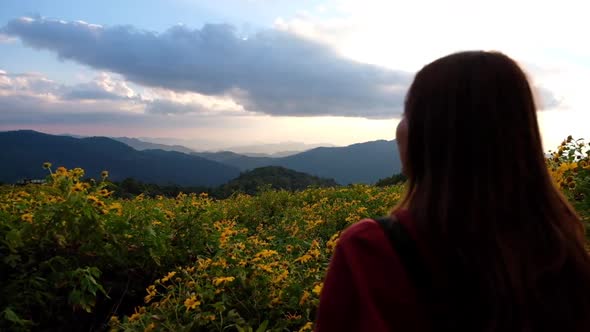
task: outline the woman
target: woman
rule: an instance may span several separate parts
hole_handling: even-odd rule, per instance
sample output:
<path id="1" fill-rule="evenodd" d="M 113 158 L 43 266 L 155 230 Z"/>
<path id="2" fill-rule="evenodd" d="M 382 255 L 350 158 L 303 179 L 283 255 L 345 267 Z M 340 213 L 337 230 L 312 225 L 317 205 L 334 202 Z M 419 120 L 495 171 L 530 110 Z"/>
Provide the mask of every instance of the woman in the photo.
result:
<path id="1" fill-rule="evenodd" d="M 328 269 L 321 296 L 315 331 L 590 331 L 590 258 L 584 247 L 583 227 L 577 214 L 554 186 L 546 168 L 536 116 L 536 108 L 526 76 L 515 62 L 501 53 L 477 51 L 452 54 L 435 61 L 418 72 L 406 96 L 405 112 L 396 134 L 404 172 L 408 177 L 408 189 L 405 197 L 391 215 L 408 232 L 427 271 L 421 284 L 415 280 L 383 230 L 374 220 L 366 219 L 349 227 L 341 236 Z"/>

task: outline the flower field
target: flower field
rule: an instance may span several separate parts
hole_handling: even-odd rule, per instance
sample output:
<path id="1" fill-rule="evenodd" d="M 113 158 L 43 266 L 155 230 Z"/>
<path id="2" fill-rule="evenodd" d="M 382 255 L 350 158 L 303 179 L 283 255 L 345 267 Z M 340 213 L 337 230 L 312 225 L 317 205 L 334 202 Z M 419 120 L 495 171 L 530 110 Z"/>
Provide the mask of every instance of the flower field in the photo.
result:
<path id="1" fill-rule="evenodd" d="M 379 187 L 360 185 L 333 188 L 310 189 L 300 192 L 266 191 L 256 196 L 236 195 L 224 200 L 214 200 L 204 195 L 180 195 L 175 198 L 137 196 L 130 200 L 112 199 L 105 171 L 102 180 L 83 182 L 84 171 L 80 169 L 68 170 L 62 167 L 52 170 L 51 164 L 45 164 L 50 175 L 46 184 L 20 187 L 6 186 L 0 188 L 0 330 L 47 330 L 68 326 L 71 330 L 106 329 L 117 331 L 268 331 L 308 331 L 312 328 L 324 274 L 340 232 L 349 225 L 363 218 L 386 215 L 403 194 L 403 186 Z M 568 138 L 546 162 L 556 183 L 588 223 L 590 214 L 590 147 L 584 141 Z"/>

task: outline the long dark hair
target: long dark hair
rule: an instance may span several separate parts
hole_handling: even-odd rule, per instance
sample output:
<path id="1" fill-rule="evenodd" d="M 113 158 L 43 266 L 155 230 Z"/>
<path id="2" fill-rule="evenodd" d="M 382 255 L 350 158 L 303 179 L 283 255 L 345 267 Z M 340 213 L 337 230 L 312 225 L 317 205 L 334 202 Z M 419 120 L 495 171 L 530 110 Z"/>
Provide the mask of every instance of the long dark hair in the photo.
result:
<path id="1" fill-rule="evenodd" d="M 526 76 L 515 62 L 501 53 L 474 51 L 453 54 L 434 61 L 418 72 L 407 94 L 404 115 L 408 124 L 407 157 L 408 192 L 399 207 L 407 208 L 413 217 L 420 236 L 424 238 L 435 260 L 431 275 L 435 294 L 425 301 L 438 318 L 433 330 L 476 331 L 590 331 L 590 258 L 584 247 L 585 237 L 580 218 L 553 184 L 547 170 L 537 122 L 535 102 Z"/>

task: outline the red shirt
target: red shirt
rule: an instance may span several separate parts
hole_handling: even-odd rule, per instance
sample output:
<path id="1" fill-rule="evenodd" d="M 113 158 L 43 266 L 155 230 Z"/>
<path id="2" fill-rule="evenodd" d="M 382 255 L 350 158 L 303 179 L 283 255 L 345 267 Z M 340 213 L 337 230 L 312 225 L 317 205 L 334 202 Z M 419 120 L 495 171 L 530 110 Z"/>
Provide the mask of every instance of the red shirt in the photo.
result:
<path id="1" fill-rule="evenodd" d="M 316 332 L 338 331 L 400 331 L 405 332 L 429 330 L 425 316 L 416 299 L 417 295 L 401 262 L 379 224 L 370 219 L 364 219 L 346 229 L 341 235 L 332 257 L 322 290 L 315 329 Z M 407 229 L 416 242 L 418 247 L 422 250 L 410 217 L 406 211 L 400 211 L 395 215 Z"/>

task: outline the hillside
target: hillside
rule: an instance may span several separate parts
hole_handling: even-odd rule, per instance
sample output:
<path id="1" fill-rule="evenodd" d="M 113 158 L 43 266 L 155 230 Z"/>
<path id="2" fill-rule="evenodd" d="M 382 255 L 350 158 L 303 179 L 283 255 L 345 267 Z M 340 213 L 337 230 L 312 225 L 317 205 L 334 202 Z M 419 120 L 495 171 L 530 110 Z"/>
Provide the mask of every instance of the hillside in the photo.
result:
<path id="1" fill-rule="evenodd" d="M 248 156 L 229 151 L 221 151 L 219 152 L 196 152 L 191 154 L 198 156 L 211 160 L 223 163 L 237 168 L 242 171 L 246 171 L 261 167 L 269 166 L 280 165 L 279 161 L 283 158 L 259 157 Z"/>
<path id="2" fill-rule="evenodd" d="M 123 143 L 137 150 L 152 150 L 157 149 L 167 151 L 174 151 L 189 154 L 195 151 L 180 145 L 170 145 L 162 144 L 147 142 L 140 140 L 136 138 L 122 137 L 110 137 L 113 139 Z"/>
<path id="3" fill-rule="evenodd" d="M 314 314 L 317 310 L 325 274 L 343 231 L 353 223 L 365 218 L 385 215 L 404 195 L 404 185 L 380 187 L 361 185 L 332 188 L 311 188 L 300 192 L 266 191 L 254 196 L 236 195 L 226 199 L 213 199 L 206 194 L 176 194 L 169 198 L 144 196 L 138 199 L 119 199 L 109 191 L 107 183 L 95 183 L 86 188 L 78 186 L 81 180 L 75 172 L 60 172 L 46 184 L 17 187 L 0 185 L 0 253 L 6 253 L 0 261 L 0 305 L 4 304 L 0 318 L 0 331 L 26 330 L 45 331 L 99 331 L 108 329 L 124 331 L 145 331 L 150 325 L 157 330 L 191 331 L 236 330 L 236 325 L 246 331 L 312 331 Z M 551 178 L 580 217 L 584 227 L 587 247 L 590 234 L 590 154 L 572 162 L 571 155 L 581 147 L 584 152 L 589 146 L 572 141 L 562 144 L 546 163 Z M 272 167 L 241 174 L 246 181 L 251 175 L 293 174 L 288 170 Z M 402 175 L 383 180 L 391 183 L 403 179 Z M 217 313 L 210 315 L 203 319 L 203 312 Z M 158 156 L 163 151 L 151 151 Z M 285 313 L 298 313 L 287 317 Z"/>
<path id="4" fill-rule="evenodd" d="M 257 157 L 250 157 L 231 152 L 205 153 L 195 153 L 195 155 L 223 163 L 238 168 L 243 171 L 266 166 L 280 166 L 316 176 L 335 179 L 339 184 L 362 183 L 374 183 L 379 180 L 400 172 L 401 166 L 395 141 L 378 140 L 370 142 L 354 144 L 346 147 L 320 147 L 291 156 L 279 158 Z"/>
<path id="5" fill-rule="evenodd" d="M 217 196 L 226 197 L 235 192 L 240 192 L 252 195 L 257 193 L 259 188 L 263 186 L 268 186 L 273 189 L 282 189 L 292 191 L 304 190 L 311 186 L 320 187 L 329 187 L 338 186 L 334 180 L 321 178 L 300 172 L 295 171 L 278 166 L 268 166 L 259 168 L 243 173 L 239 176 L 216 190 Z"/>
<path id="6" fill-rule="evenodd" d="M 239 175 L 239 170 L 233 167 L 203 158 L 178 152 L 158 150 L 138 151 L 122 143 L 106 137 L 92 137 L 79 139 L 66 136 L 55 136 L 32 131 L 10 131 L 0 133 L 0 182 L 13 183 L 22 178 L 44 178 L 48 172 L 41 167 L 43 162 L 50 161 L 55 167 L 64 166 L 69 168 L 80 167 L 85 169 L 87 176 L 97 178 L 102 170 L 108 170 L 111 179 L 115 181 L 130 177 L 149 183 L 164 184 L 174 183 L 189 186 L 216 186 L 222 184 Z"/>

